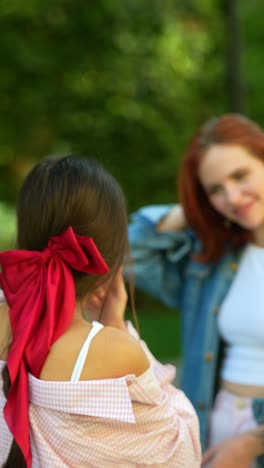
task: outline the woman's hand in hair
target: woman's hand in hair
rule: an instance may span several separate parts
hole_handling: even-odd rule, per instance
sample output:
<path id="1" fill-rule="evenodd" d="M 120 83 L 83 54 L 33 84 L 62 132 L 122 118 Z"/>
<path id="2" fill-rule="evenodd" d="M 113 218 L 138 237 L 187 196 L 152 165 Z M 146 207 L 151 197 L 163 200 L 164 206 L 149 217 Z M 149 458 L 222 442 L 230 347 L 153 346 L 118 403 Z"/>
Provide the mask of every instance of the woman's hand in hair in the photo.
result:
<path id="1" fill-rule="evenodd" d="M 106 290 L 105 286 L 99 286 L 93 293 L 89 295 L 84 307 L 87 313 L 88 319 L 90 322 L 95 321 L 99 321 L 102 309 L 105 296 L 106 292 Z"/>
<path id="2" fill-rule="evenodd" d="M 162 218 L 157 227 L 157 231 L 161 232 L 165 232 L 178 231 L 183 229 L 186 228 L 187 224 L 186 225 L 186 220 L 183 209 L 181 205 L 178 204 L 170 210 L 167 215 Z"/>
<path id="3" fill-rule="evenodd" d="M 123 277 L 123 268 L 120 268 L 116 274 L 113 278 L 109 286 L 108 286 L 104 300 L 100 318 L 101 323 L 107 326 L 111 326 L 122 329 L 126 329 L 126 327 L 124 319 L 127 302 L 128 297 L 127 294 Z"/>
<path id="4" fill-rule="evenodd" d="M 127 302 L 127 294 L 123 277 L 123 270 L 121 267 L 111 281 L 99 287 L 93 294 L 89 296 L 87 303 L 89 320 L 95 320 L 99 321 L 106 326 L 110 326 L 122 329 L 126 329 L 124 318 Z"/>

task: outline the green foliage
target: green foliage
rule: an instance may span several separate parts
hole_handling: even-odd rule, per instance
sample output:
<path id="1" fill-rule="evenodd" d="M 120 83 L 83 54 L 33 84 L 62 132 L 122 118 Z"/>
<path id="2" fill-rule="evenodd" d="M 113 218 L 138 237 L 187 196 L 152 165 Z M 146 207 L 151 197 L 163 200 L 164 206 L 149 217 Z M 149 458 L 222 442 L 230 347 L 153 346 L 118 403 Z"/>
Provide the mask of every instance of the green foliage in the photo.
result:
<path id="1" fill-rule="evenodd" d="M 157 202 L 168 201 L 175 198 L 175 177 L 177 165 L 190 134 L 197 125 L 213 112 L 222 110 L 223 96 L 221 82 L 222 68 L 214 57 L 215 43 L 213 35 L 221 23 L 217 18 L 214 2 L 187 2 L 183 7 L 180 1 L 139 0 L 86 2 L 79 0 L 59 0 L 55 2 L 35 0 L 24 2 L 4 2 L 0 16 L 2 45 L 0 52 L 2 68 L 0 76 L 1 104 L 0 154 L 3 170 L 8 166 L 14 167 L 19 159 L 33 158 L 38 159 L 49 153 L 71 151 L 99 157 L 121 182 L 127 195 L 130 210 L 148 201 Z M 10 200 L 15 197 L 16 186 L 12 186 L 6 195 Z M 206 65 L 211 58 L 210 68 Z"/>
<path id="2" fill-rule="evenodd" d="M 243 72 L 243 88 L 245 100 L 244 106 L 244 110 L 246 114 L 256 120 L 260 125 L 264 126 L 264 117 L 262 100 L 263 98 L 263 90 L 264 74 L 262 65 L 263 57 L 263 52 L 262 45 L 264 40 L 263 17 L 263 2 L 260 0 L 252 0 L 249 4 L 246 0 L 242 0 L 239 11 L 239 30 L 241 38 L 241 45 L 242 49 L 241 56 L 241 64 Z"/>
<path id="3" fill-rule="evenodd" d="M 163 305 L 155 299 L 151 298 L 146 294 L 138 290 L 136 294 L 137 314 L 141 337 L 148 345 L 154 356 L 163 361 L 169 360 L 172 362 L 179 361 L 181 354 L 180 314 L 174 310 Z M 128 309 L 127 318 L 133 322 L 132 314 L 130 309 Z"/>
<path id="4" fill-rule="evenodd" d="M 172 202 L 176 197 L 176 174 L 181 158 L 191 134 L 205 119 L 230 110 L 227 85 L 228 21 L 226 14 L 227 0 L 102 0 L 98 1 L 68 0 L 2 0 L 0 11 L 1 45 L 0 52 L 0 90 L 1 94 L 0 115 L 0 214 L 1 225 L 0 248 L 7 248 L 13 245 L 15 240 L 14 210 L 3 202 L 14 202 L 21 180 L 34 162 L 48 154 L 74 152 L 100 158 L 121 183 L 127 196 L 129 212 L 145 203 Z M 262 51 L 263 36 L 262 17 L 263 2 L 259 0 L 242 0 L 236 4 L 241 53 L 241 73 L 243 84 L 242 110 L 260 123 L 264 123 L 262 99 L 263 92 Z M 156 327 L 147 325 L 142 336 L 152 343 L 152 339 L 147 333 Z M 144 306 L 143 316 L 151 316 L 155 307 Z M 166 326 L 167 333 L 174 332 L 176 324 Z M 170 337 L 173 349 L 179 339 Z M 163 308 L 154 317 L 166 314 Z M 160 341 L 154 332 L 154 343 Z M 171 347 L 163 354 L 169 356 Z"/>
<path id="5" fill-rule="evenodd" d="M 79 0 L 58 0 L 54 2 L 37 0 L 2 2 L 0 14 L 1 39 L 0 58 L 1 62 L 0 83 L 1 96 L 0 115 L 0 199 L 13 202 L 20 182 L 32 162 L 52 153 L 76 152 L 85 155 L 93 155 L 101 159 L 120 181 L 127 195 L 129 212 L 145 203 L 167 202 L 176 198 L 176 173 L 188 140 L 196 127 L 209 117 L 230 110 L 228 100 L 226 60 L 228 43 L 225 10 L 226 0 L 137 0 L 86 2 Z M 244 111 L 262 124 L 262 90 L 261 47 L 263 32 L 261 20 L 262 0 L 254 0 L 249 4 L 244 0 L 237 4 L 238 24 L 241 40 L 241 70 L 244 86 Z"/>
<path id="6" fill-rule="evenodd" d="M 0 202 L 0 227 L 1 225 L 0 232 L 0 250 L 3 250 L 15 247 L 15 215 L 14 210 L 12 207 Z"/>
<path id="7" fill-rule="evenodd" d="M 172 362 L 180 359 L 181 354 L 180 317 L 174 310 L 169 312 L 164 308 L 160 307 L 155 309 L 149 309 L 145 308 L 140 311 L 139 319 L 141 335 L 142 339 L 148 344 L 149 348 L 155 357 L 156 357 L 160 360 L 166 360 L 170 359 Z"/>

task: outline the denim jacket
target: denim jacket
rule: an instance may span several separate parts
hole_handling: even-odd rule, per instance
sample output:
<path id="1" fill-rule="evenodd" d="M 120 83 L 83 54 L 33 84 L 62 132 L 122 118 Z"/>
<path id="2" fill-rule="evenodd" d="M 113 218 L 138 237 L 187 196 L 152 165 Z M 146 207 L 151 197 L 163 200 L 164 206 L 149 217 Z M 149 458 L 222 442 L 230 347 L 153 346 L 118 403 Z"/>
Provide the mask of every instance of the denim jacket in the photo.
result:
<path id="1" fill-rule="evenodd" d="M 228 291 L 237 269 L 241 254 L 228 250 L 218 262 L 203 264 L 196 261 L 192 258 L 192 253 L 199 252 L 200 244 L 193 232 L 189 230 L 169 233 L 161 232 L 156 232 L 155 226 L 165 214 L 171 209 L 172 205 L 147 206 L 133 214 L 131 223 L 129 227 L 129 234 L 132 250 L 134 275 L 137 287 L 149 293 L 169 306 L 179 309 L 182 314 L 182 328 L 183 360 L 180 378 L 180 386 L 189 398 L 197 411 L 200 423 L 201 443 L 205 449 L 207 436 L 210 410 L 213 404 L 219 367 L 220 343 L 217 324 L 217 317 L 221 303 Z"/>

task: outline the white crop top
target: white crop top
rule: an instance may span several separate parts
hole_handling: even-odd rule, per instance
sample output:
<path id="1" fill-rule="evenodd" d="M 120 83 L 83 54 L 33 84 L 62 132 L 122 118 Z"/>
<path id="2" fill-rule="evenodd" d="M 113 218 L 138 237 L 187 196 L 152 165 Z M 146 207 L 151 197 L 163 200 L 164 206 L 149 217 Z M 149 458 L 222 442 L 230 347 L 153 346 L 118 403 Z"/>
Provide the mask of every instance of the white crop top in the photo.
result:
<path id="1" fill-rule="evenodd" d="M 79 381 L 86 359 L 90 345 L 92 340 L 95 336 L 103 327 L 103 325 L 96 321 L 92 321 L 92 328 L 89 333 L 80 351 L 75 364 L 70 381 L 75 382 Z"/>
<path id="2" fill-rule="evenodd" d="M 221 377 L 225 380 L 246 385 L 264 386 L 264 248 L 250 244 L 245 248 L 238 271 L 229 291 L 221 307 L 218 322 L 220 334 L 227 343 L 226 351 L 221 372 Z"/>

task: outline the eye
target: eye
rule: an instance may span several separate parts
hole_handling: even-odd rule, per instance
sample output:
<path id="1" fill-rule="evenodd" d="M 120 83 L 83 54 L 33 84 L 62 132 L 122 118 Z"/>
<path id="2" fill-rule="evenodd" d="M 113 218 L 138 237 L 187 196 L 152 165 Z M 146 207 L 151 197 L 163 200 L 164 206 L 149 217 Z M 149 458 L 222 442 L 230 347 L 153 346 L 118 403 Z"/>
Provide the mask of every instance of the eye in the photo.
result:
<path id="1" fill-rule="evenodd" d="M 207 189 L 207 194 L 208 196 L 212 196 L 220 194 L 220 193 L 222 189 L 223 188 L 219 185 L 214 185 L 216 186 L 212 186 Z"/>
<path id="2" fill-rule="evenodd" d="M 248 171 L 244 170 L 241 170 L 234 172 L 232 175 L 233 180 L 239 181 L 243 179 L 248 175 Z"/>

